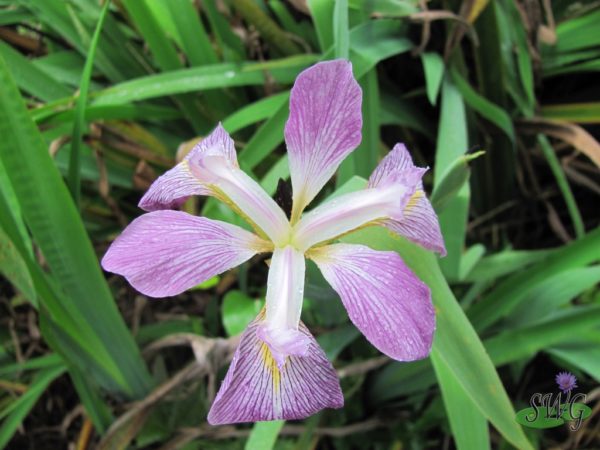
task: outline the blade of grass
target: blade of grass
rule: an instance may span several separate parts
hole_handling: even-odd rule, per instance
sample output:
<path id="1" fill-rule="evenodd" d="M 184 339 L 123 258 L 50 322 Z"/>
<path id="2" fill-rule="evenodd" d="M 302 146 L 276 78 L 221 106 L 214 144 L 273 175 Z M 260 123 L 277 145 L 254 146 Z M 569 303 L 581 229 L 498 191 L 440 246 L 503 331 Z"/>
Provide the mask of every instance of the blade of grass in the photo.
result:
<path id="1" fill-rule="evenodd" d="M 292 55 L 300 53 L 300 49 L 296 43 L 289 37 L 290 32 L 282 30 L 279 26 L 270 16 L 266 14 L 254 0 L 230 0 L 233 6 L 244 19 L 245 21 L 254 26 L 264 40 L 272 47 L 278 51 L 282 55 Z"/>
<path id="2" fill-rule="evenodd" d="M 65 367 L 61 365 L 59 366 L 41 370 L 36 376 L 24 394 L 12 403 L 0 413 L 0 419 L 6 417 L 0 428 L 0 448 L 5 448 L 8 443 L 29 412 L 45 391 L 49 385 L 65 371 Z"/>
<path id="3" fill-rule="evenodd" d="M 462 96 L 465 102 L 473 109 L 500 128 L 507 136 L 511 141 L 515 142 L 515 134 L 511 118 L 507 112 L 493 103 L 477 93 L 459 73 L 456 69 L 451 69 L 452 80 Z"/>
<path id="4" fill-rule="evenodd" d="M 291 83 L 300 71 L 315 61 L 317 57 L 313 55 L 302 55 L 282 59 L 256 63 L 250 62 L 237 64 L 225 63 L 207 66 L 176 70 L 131 80 L 113 86 L 101 92 L 94 96 L 94 105 L 118 104 L 188 92 L 236 86 L 263 85 L 265 81 L 264 71 L 269 70 L 275 80 L 284 83 Z"/>
<path id="5" fill-rule="evenodd" d="M 222 122 L 223 126 L 228 132 L 233 133 L 262 120 L 272 117 L 282 106 L 288 102 L 289 98 L 289 91 L 285 91 L 262 99 L 247 105 L 229 116 Z"/>
<path id="6" fill-rule="evenodd" d="M 37 67 L 29 60 L 2 41 L 0 41 L 0 53 L 10 66 L 11 70 L 18 82 L 18 86 L 24 91 L 44 101 L 50 101 L 59 99 L 72 94 L 71 90 Z"/>
<path id="7" fill-rule="evenodd" d="M 221 59 L 228 62 L 241 61 L 245 58 L 245 52 L 244 47 L 239 37 L 233 32 L 229 23 L 226 18 L 217 8 L 215 2 L 202 2 L 212 31 L 215 35 L 217 43 L 221 50 Z"/>
<path id="8" fill-rule="evenodd" d="M 515 330 L 507 330 L 485 341 L 485 345 L 494 363 L 499 366 L 511 362 L 532 357 L 538 352 L 551 346 L 567 342 L 575 336 L 585 336 L 586 332 L 596 328 L 600 320 L 600 304 L 582 307 L 576 307 L 557 312 L 541 322 L 532 324 Z"/>
<path id="9" fill-rule="evenodd" d="M 171 0 L 165 3 L 169 9 L 175 23 L 177 23 L 177 31 L 180 35 L 183 49 L 192 66 L 200 66 L 218 63 L 218 57 L 211 44 L 210 39 L 202 22 L 199 17 L 197 12 L 189 0 Z"/>
<path id="10" fill-rule="evenodd" d="M 151 9 L 146 0 L 124 0 L 123 5 L 151 51 L 158 67 L 164 71 L 170 71 L 182 69 L 183 65 L 179 58 L 176 50 L 169 39 L 165 31 L 152 13 Z M 207 131 L 209 126 L 200 116 L 200 111 L 195 105 L 191 96 L 178 96 L 173 99 L 180 107 L 184 115 L 197 132 Z"/>
<path id="11" fill-rule="evenodd" d="M 95 55 L 104 21 L 110 5 L 110 0 L 107 0 L 103 7 L 89 47 L 85 64 L 82 74 L 77 102 L 75 110 L 75 115 L 72 134 L 70 158 L 68 172 L 68 183 L 72 197 L 76 207 L 78 208 L 80 203 L 81 166 L 80 157 L 80 150 L 82 143 L 83 130 L 85 122 L 85 110 L 87 102 L 88 93 L 94 62 Z"/>
<path id="12" fill-rule="evenodd" d="M 587 103 L 574 103 L 570 104 L 548 105 L 542 106 L 541 111 L 542 117 L 579 123 L 590 124 L 595 124 L 600 123 L 600 102 L 591 102 Z"/>
<path id="13" fill-rule="evenodd" d="M 543 154 L 546 159 L 555 178 L 557 184 L 565 202 L 574 227 L 577 238 L 582 238 L 585 234 L 585 230 L 582 217 L 564 172 L 557 157 L 555 152 L 546 136 L 540 134 L 536 137 Z"/>
<path id="14" fill-rule="evenodd" d="M 555 251 L 546 259 L 530 268 L 513 274 L 497 285 L 494 290 L 484 297 L 481 301 L 470 308 L 467 315 L 478 330 L 485 329 L 506 315 L 527 296 L 528 288 L 533 287 L 548 278 L 569 269 L 584 266 L 599 259 L 598 247 L 600 249 L 600 227 L 583 237 Z"/>
<path id="15" fill-rule="evenodd" d="M 572 300 L 600 283 L 600 266 L 582 267 L 565 271 L 548 278 L 529 290 L 526 297 L 514 310 L 507 319 L 505 327 L 513 328 L 536 322 L 554 313 L 560 308 L 568 304 Z M 570 280 L 566 284 L 565 280 Z"/>
<path id="16" fill-rule="evenodd" d="M 21 292 L 23 296 L 33 304 L 37 306 L 37 298 L 33 284 L 25 262 L 9 237 L 0 226 L 0 272 L 17 290 Z"/>

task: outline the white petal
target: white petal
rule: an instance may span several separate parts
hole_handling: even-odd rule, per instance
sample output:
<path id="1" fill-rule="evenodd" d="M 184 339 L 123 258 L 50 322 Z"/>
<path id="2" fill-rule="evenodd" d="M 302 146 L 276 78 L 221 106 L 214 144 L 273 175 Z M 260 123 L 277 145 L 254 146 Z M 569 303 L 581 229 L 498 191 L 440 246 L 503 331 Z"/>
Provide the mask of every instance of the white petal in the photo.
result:
<path id="1" fill-rule="evenodd" d="M 265 324 L 259 332 L 259 336 L 268 344 L 275 359 L 280 367 L 285 362 L 285 358 L 290 355 L 302 355 L 307 348 L 308 342 L 298 330 L 304 293 L 305 261 L 303 253 L 290 246 L 283 248 L 275 248 L 270 266 L 267 284 L 266 307 L 266 315 Z"/>

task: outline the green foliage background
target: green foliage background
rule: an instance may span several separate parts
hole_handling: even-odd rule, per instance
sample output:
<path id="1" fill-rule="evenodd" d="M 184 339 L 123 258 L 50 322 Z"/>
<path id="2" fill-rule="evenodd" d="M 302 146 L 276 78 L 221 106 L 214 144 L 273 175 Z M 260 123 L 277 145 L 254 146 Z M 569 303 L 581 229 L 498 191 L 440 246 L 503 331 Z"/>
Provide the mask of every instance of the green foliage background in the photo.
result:
<path id="1" fill-rule="evenodd" d="M 526 406 L 532 393 L 554 391 L 553 374 L 566 369 L 578 375 L 580 392 L 594 393 L 600 378 L 600 238 L 598 125 L 600 121 L 600 11 L 596 2 L 541 1 L 279 0 L 114 0 L 110 3 L 91 0 L 0 0 L 0 346 L 0 448 L 61 448 L 75 442 L 78 449 L 157 448 L 337 449 L 458 448 L 590 448 L 600 445 L 596 415 L 587 420 L 581 433 L 524 429 L 514 420 L 515 411 Z M 363 141 L 347 159 L 321 198 L 358 189 L 393 143 L 405 141 L 418 164 L 432 167 L 424 180 L 442 226 L 449 255 L 442 260 L 377 228 L 362 230 L 343 239 L 397 251 L 432 291 L 437 314 L 437 331 L 430 359 L 409 363 L 393 362 L 377 353 L 351 325 L 341 305 L 315 268 L 309 265 L 303 317 L 339 371 L 346 400 L 344 410 L 325 411 L 297 424 L 278 422 L 214 428 L 204 422 L 210 401 L 225 371 L 237 335 L 258 312 L 265 292 L 266 264 L 253 260 L 174 299 L 148 302 L 120 278 L 103 275 L 97 261 L 114 237 L 141 212 L 135 205 L 147 186 L 220 121 L 236 140 L 240 165 L 274 195 L 279 179 L 289 178 L 283 135 L 290 88 L 297 74 L 317 60 L 349 58 L 363 90 Z M 186 202 L 186 211 L 246 226 L 233 212 L 209 198 Z"/>

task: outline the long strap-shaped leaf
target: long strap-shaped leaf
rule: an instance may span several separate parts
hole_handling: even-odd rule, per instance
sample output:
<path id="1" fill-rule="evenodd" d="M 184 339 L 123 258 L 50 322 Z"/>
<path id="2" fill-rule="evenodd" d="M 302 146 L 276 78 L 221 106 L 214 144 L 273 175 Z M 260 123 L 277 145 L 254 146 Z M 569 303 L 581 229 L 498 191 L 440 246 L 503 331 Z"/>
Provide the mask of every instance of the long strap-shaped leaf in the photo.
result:
<path id="1" fill-rule="evenodd" d="M 4 60 L 0 59 L 0 158 L 8 174 L 28 226 L 35 240 L 45 257 L 56 284 L 64 294 L 61 298 L 63 310 L 80 317 L 83 322 L 81 329 L 90 330 L 82 339 L 94 339 L 106 357 L 100 363 L 118 373 L 117 382 L 122 394 L 131 397 L 142 396 L 149 387 L 150 379 L 139 352 L 118 311 L 99 267 L 97 259 L 78 213 L 37 129 L 31 119 Z"/>

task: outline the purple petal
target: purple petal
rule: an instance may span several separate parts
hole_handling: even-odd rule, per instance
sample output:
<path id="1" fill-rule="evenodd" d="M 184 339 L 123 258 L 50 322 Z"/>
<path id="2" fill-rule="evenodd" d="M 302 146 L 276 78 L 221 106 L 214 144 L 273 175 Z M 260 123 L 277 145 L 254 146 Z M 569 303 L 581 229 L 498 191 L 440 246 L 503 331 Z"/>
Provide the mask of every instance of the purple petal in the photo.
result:
<path id="1" fill-rule="evenodd" d="M 244 262 L 258 252 L 265 250 L 266 243 L 251 233 L 233 225 L 177 211 L 156 211 L 141 216 L 133 221 L 113 243 L 101 261 L 105 270 L 122 275 L 139 291 L 151 297 L 162 297 L 176 295 L 212 277 Z"/>
<path id="2" fill-rule="evenodd" d="M 352 73 L 352 64 L 344 59 L 319 63 L 304 71 L 297 78 L 291 92 L 290 103 L 290 115 L 285 128 L 285 136 L 289 157 L 291 177 L 293 189 L 295 215 L 299 216 L 304 207 L 311 201 L 330 178 L 344 158 L 357 147 L 361 140 L 362 117 L 361 112 L 362 92 Z"/>
<path id="3" fill-rule="evenodd" d="M 402 210 L 395 216 L 380 221 L 382 225 L 416 243 L 426 248 L 438 252 L 443 256 L 447 255 L 437 216 L 425 194 L 420 177 L 416 184 L 416 189 Z M 396 183 L 406 183 L 406 180 L 412 180 L 416 175 L 416 170 L 422 170 L 415 167 L 408 151 L 403 144 L 397 144 L 389 154 L 382 160 L 369 179 L 369 187 L 381 187 Z"/>
<path id="4" fill-rule="evenodd" d="M 197 177 L 202 170 L 200 164 L 202 157 L 208 155 L 214 155 L 223 156 L 234 167 L 238 167 L 235 149 L 233 141 L 220 123 L 211 134 L 197 144 L 190 152 L 183 161 L 157 179 L 142 198 L 139 203 L 139 207 L 147 211 L 153 211 L 178 207 L 191 195 L 213 195 L 213 191 Z"/>
<path id="5" fill-rule="evenodd" d="M 389 251 L 376 251 L 361 245 L 336 244 L 313 250 L 309 255 L 319 267 L 325 278 L 339 295 L 352 321 L 371 343 L 383 353 L 397 360 L 410 361 L 426 357 L 430 353 L 435 327 L 435 315 L 429 288 L 414 275 L 397 253 Z"/>
<path id="6" fill-rule="evenodd" d="M 208 415 L 208 422 L 213 425 L 273 420 L 293 420 L 305 418 L 325 408 L 341 408 L 344 401 L 336 372 L 315 340 L 301 322 L 299 330 L 311 342 L 304 356 L 289 356 L 280 370 L 267 345 L 256 335 L 264 317 L 264 310 L 255 321 L 251 323 L 242 335 L 241 340 L 230 367 Z"/>

